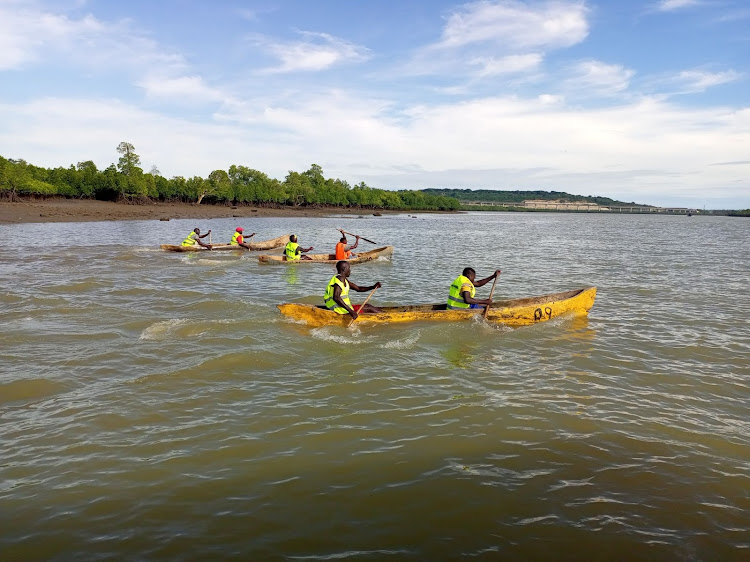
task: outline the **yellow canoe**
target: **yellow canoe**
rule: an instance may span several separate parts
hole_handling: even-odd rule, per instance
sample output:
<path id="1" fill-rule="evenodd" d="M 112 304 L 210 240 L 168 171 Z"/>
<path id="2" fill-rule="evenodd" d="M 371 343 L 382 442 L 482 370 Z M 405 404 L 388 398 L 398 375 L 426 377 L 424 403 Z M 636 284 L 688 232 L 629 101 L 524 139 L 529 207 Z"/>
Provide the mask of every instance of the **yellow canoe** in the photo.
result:
<path id="1" fill-rule="evenodd" d="M 249 248 L 245 248 L 237 245 L 227 244 L 212 244 L 212 251 L 240 250 L 241 251 L 261 251 L 273 249 L 285 246 L 289 239 L 290 234 L 279 236 L 275 238 L 255 243 L 248 243 Z M 165 244 L 161 244 L 160 247 L 162 250 L 178 252 L 187 252 L 210 251 L 206 248 L 198 245 L 188 246 Z"/>
<path id="2" fill-rule="evenodd" d="M 596 294 L 596 287 L 586 288 L 532 297 L 506 300 L 494 302 L 488 313 L 487 321 L 512 326 L 524 326 L 546 321 L 562 316 L 585 316 L 593 306 Z M 445 304 L 389 307 L 377 307 L 383 312 L 372 314 L 361 314 L 355 323 L 398 323 L 420 321 L 465 321 L 470 320 L 482 314 L 483 309 L 460 310 L 447 310 Z M 352 318 L 348 315 L 341 315 L 328 310 L 322 306 L 290 303 L 277 305 L 282 314 L 294 320 L 303 322 L 312 327 L 331 325 L 347 326 Z"/>
<path id="3" fill-rule="evenodd" d="M 288 265 L 295 264 L 318 263 L 328 263 L 335 264 L 338 260 L 335 259 L 335 254 L 302 254 L 311 258 L 308 261 L 303 259 L 299 260 L 287 261 L 284 255 L 259 255 L 258 258 L 260 264 L 284 264 Z M 351 264 L 358 264 L 374 260 L 383 257 L 390 257 L 393 253 L 393 246 L 387 246 L 361 253 L 357 253 L 356 257 L 349 258 L 347 261 Z"/>

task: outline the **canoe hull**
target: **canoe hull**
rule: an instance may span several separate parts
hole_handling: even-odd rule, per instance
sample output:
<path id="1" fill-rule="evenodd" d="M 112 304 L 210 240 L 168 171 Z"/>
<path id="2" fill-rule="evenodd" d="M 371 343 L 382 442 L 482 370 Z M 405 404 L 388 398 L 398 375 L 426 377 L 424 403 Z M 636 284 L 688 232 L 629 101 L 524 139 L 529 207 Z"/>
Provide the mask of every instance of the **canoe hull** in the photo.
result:
<path id="1" fill-rule="evenodd" d="M 562 316 L 586 316 L 593 305 L 596 294 L 596 287 L 587 288 L 526 298 L 496 301 L 488 312 L 487 321 L 510 326 L 524 326 L 546 321 Z M 445 304 L 429 305 L 422 305 L 391 307 L 380 307 L 381 313 L 360 315 L 355 323 L 374 324 L 397 323 L 423 321 L 458 322 L 473 320 L 482 314 L 483 309 L 465 310 L 446 310 Z M 304 304 L 286 303 L 277 306 L 282 314 L 294 320 L 302 322 L 312 327 L 331 326 L 347 326 L 352 318 L 347 315 L 340 315 L 324 308 Z"/>
<path id="2" fill-rule="evenodd" d="M 340 260 L 336 260 L 334 254 L 304 254 L 312 259 L 306 260 L 299 260 L 289 261 L 285 260 L 283 255 L 258 255 L 259 263 L 264 264 L 290 265 L 323 263 L 334 264 Z M 359 253 L 356 257 L 351 258 L 347 260 L 351 265 L 368 262 L 383 257 L 390 257 L 393 253 L 393 246 L 386 246 L 366 252 Z"/>
<path id="3" fill-rule="evenodd" d="M 255 243 L 248 243 L 249 248 L 245 248 L 241 246 L 229 244 L 212 244 L 212 251 L 261 251 L 273 249 L 285 246 L 289 239 L 289 235 L 282 235 L 273 239 L 262 241 Z M 177 252 L 191 252 L 210 251 L 206 248 L 198 245 L 190 246 L 163 244 L 159 246 L 163 250 Z"/>

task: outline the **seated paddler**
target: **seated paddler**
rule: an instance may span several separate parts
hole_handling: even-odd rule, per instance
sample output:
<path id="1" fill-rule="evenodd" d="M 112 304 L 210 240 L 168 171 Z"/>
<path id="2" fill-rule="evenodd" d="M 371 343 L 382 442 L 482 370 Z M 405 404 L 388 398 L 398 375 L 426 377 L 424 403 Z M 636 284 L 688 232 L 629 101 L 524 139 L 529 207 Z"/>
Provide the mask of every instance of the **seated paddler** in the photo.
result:
<path id="1" fill-rule="evenodd" d="M 213 249 L 211 245 L 203 243 L 201 240 L 203 238 L 210 235 L 211 231 L 210 228 L 207 233 L 202 235 L 200 233 L 200 228 L 195 228 L 183 241 L 181 245 L 184 246 L 193 246 L 198 245 L 206 248 L 210 250 Z"/>
<path id="2" fill-rule="evenodd" d="M 241 227 L 237 227 L 235 232 L 230 243 L 232 245 L 237 245 L 245 248 L 250 249 L 249 244 L 245 242 L 245 238 L 243 235 L 244 229 Z M 248 239 L 254 236 L 256 234 L 253 233 L 247 237 Z"/>
<path id="3" fill-rule="evenodd" d="M 311 260 L 311 258 L 301 255 L 314 249 L 312 246 L 308 248 L 302 248 L 298 243 L 298 238 L 294 235 L 290 235 L 290 241 L 285 245 L 284 256 L 285 261 Z"/>
<path id="4" fill-rule="evenodd" d="M 340 230 L 341 234 L 340 241 L 336 244 L 335 251 L 335 259 L 340 260 L 344 260 L 357 255 L 352 252 L 353 249 L 357 248 L 360 238 L 360 237 L 355 235 L 356 239 L 354 244 L 350 246 L 346 246 L 348 241 L 345 234 L 343 230 Z"/>
<path id="5" fill-rule="evenodd" d="M 324 299 L 325 307 L 341 315 L 348 314 L 355 320 L 360 313 L 376 313 L 381 311 L 367 303 L 363 306 L 357 305 L 352 305 L 349 299 L 349 293 L 350 289 L 359 292 L 364 292 L 373 290 L 382 286 L 380 282 L 368 287 L 361 287 L 348 280 L 350 273 L 350 264 L 346 261 L 340 261 L 336 263 L 337 274 L 332 277 L 326 288 Z"/>
<path id="6" fill-rule="evenodd" d="M 462 274 L 451 284 L 446 309 L 471 309 L 482 308 L 493 303 L 490 299 L 475 299 L 475 288 L 483 286 L 500 275 L 501 271 L 497 270 L 491 275 L 478 281 L 475 281 L 476 272 L 473 268 L 468 267 L 463 270 Z"/>

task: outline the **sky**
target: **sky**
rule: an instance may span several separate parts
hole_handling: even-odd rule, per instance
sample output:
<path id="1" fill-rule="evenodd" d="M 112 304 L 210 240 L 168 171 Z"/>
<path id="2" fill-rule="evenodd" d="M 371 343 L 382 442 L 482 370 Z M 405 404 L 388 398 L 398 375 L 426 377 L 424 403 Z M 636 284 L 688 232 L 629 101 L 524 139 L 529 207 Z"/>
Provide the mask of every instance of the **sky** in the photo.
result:
<path id="1" fill-rule="evenodd" d="M 132 143 L 145 171 L 156 167 L 163 176 L 206 177 L 214 170 L 241 164 L 281 180 L 291 171 L 302 172 L 317 163 L 326 177 L 383 189 L 441 188 L 562 191 L 661 206 L 719 209 L 750 209 L 750 3 L 746 0 L 484 0 L 465 2 L 442 0 L 151 0 L 0 0 L 0 155 L 45 167 L 69 166 L 91 159 L 101 169 L 117 162 L 119 142 Z"/>

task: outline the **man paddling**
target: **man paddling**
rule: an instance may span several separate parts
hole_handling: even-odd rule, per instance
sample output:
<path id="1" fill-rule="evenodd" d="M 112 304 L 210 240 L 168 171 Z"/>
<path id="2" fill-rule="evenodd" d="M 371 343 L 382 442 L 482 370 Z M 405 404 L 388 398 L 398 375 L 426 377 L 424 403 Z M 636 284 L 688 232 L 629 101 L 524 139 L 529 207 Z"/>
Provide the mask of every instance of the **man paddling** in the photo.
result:
<path id="1" fill-rule="evenodd" d="M 237 227 L 235 232 L 230 243 L 232 245 L 237 245 L 245 248 L 250 249 L 249 244 L 245 242 L 245 239 L 243 235 L 244 229 L 241 227 Z M 254 236 L 255 232 L 248 236 L 248 239 Z"/>
<path id="2" fill-rule="evenodd" d="M 361 287 L 347 280 L 350 274 L 350 264 L 346 261 L 340 261 L 336 263 L 337 274 L 332 277 L 326 288 L 324 299 L 325 306 L 330 310 L 342 315 L 349 314 L 354 321 L 360 313 L 375 313 L 380 312 L 380 310 L 368 304 L 361 307 L 358 305 L 352 305 L 349 299 L 349 290 L 350 288 L 358 292 L 364 292 L 373 290 L 382 287 L 381 283 L 377 281 L 374 285 L 367 287 Z"/>
<path id="3" fill-rule="evenodd" d="M 475 287 L 481 287 L 501 274 L 501 270 L 496 270 L 495 273 L 479 281 L 475 281 L 476 272 L 473 268 L 468 267 L 463 270 L 462 274 L 451 284 L 446 309 L 469 309 L 482 308 L 493 303 L 490 299 L 475 299 Z"/>
<path id="4" fill-rule="evenodd" d="M 296 235 L 290 235 L 290 240 L 287 244 L 284 251 L 285 257 L 284 256 L 285 261 L 311 260 L 310 257 L 301 255 L 314 249 L 312 246 L 305 249 L 298 244 Z"/>
<path id="5" fill-rule="evenodd" d="M 211 250 L 213 246 L 204 243 L 200 240 L 210 235 L 211 231 L 210 229 L 206 234 L 202 235 L 200 233 L 200 228 L 195 228 L 181 244 L 183 246 L 195 246 L 196 244 Z"/>
<path id="6" fill-rule="evenodd" d="M 340 230 L 342 237 L 341 235 L 340 241 L 336 244 L 335 251 L 335 259 L 340 260 L 344 260 L 356 255 L 350 250 L 357 248 L 360 238 L 357 234 L 356 236 L 356 240 L 354 244 L 350 246 L 347 246 L 347 239 L 345 234 L 343 230 Z"/>

